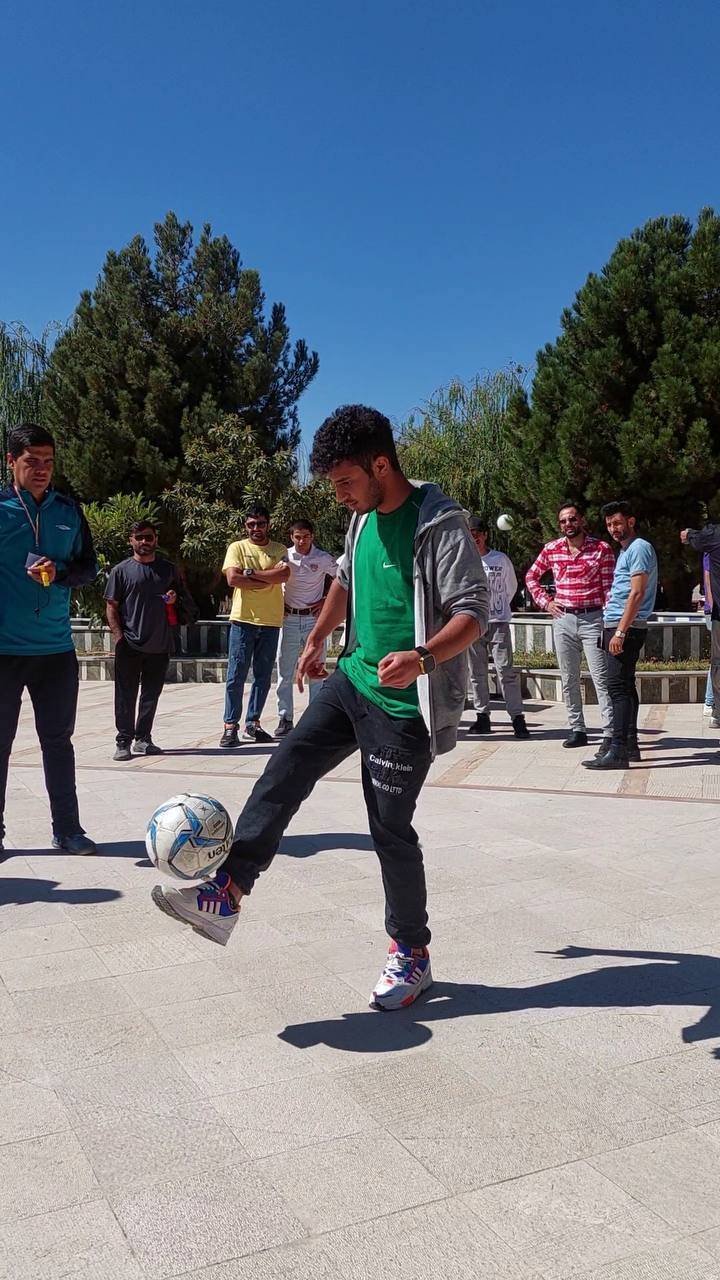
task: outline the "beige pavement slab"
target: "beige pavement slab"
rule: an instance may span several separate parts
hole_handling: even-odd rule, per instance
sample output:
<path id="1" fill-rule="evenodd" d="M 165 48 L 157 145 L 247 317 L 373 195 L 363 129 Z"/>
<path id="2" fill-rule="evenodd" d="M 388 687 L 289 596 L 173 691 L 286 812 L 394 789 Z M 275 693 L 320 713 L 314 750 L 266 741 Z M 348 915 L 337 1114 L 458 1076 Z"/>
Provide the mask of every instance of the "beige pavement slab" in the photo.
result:
<path id="1" fill-rule="evenodd" d="M 720 734 L 709 730 L 700 707 L 641 708 L 643 763 L 615 775 L 586 771 L 588 752 L 563 749 L 563 709 L 540 703 L 527 708 L 532 740 L 514 741 L 501 710 L 489 740 L 462 736 L 454 752 L 435 761 L 416 813 L 428 881 L 435 987 L 421 1003 L 394 1016 L 370 1012 L 366 999 L 386 952 L 382 884 L 368 832 L 356 757 L 319 784 L 287 832 L 276 861 L 247 902 L 228 948 L 214 946 L 157 911 L 148 896 L 157 875 L 146 859 L 143 827 L 153 807 L 178 790 L 208 790 L 237 814 L 274 747 L 219 751 L 220 690 L 212 686 L 171 686 L 163 693 L 156 735 L 167 755 L 113 764 L 112 685 L 82 687 L 76 742 L 82 816 L 102 855 L 83 859 L 52 853 L 41 761 L 27 707 L 9 773 L 7 859 L 0 864 L 0 1277 L 47 1280 L 75 1272 L 102 1280 L 139 1280 L 172 1275 L 203 1280 L 376 1280 L 423 1273 L 438 1279 L 720 1280 L 720 863 Z"/>

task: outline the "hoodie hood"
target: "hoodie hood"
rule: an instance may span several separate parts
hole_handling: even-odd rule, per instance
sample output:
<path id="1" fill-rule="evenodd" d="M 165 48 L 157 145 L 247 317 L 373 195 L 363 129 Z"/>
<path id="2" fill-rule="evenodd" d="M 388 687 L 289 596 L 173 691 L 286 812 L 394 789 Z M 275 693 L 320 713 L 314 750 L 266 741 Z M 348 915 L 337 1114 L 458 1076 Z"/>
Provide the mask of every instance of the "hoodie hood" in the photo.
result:
<path id="1" fill-rule="evenodd" d="M 410 482 L 415 488 L 421 488 L 425 490 L 419 512 L 416 534 L 416 542 L 435 524 L 453 514 L 466 514 L 460 504 L 443 492 L 437 483 L 412 480 Z"/>

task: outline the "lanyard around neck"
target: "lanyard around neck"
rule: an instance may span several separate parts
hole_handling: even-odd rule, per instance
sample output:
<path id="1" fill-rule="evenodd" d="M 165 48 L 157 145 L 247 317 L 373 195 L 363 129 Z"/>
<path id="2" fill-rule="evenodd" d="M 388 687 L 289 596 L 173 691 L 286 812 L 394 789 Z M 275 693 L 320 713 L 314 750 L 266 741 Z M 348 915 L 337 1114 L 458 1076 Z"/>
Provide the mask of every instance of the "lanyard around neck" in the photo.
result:
<path id="1" fill-rule="evenodd" d="M 39 509 L 37 515 L 34 520 L 16 484 L 14 488 L 34 535 L 36 550 L 39 551 L 40 541 L 40 513 Z"/>

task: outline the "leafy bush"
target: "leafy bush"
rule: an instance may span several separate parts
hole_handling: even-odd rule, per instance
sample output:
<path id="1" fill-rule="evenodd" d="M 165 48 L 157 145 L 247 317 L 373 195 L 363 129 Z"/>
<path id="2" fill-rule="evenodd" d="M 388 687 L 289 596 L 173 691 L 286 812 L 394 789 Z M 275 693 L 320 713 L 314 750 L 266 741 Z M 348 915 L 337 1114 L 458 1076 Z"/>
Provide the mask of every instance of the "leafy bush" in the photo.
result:
<path id="1" fill-rule="evenodd" d="M 637 670 L 643 672 L 652 672 L 697 671 L 704 672 L 709 669 L 709 662 L 707 658 L 691 659 L 674 659 L 642 659 L 638 661 Z M 515 666 L 529 670 L 558 670 L 558 662 L 555 653 L 545 652 L 516 650 L 514 654 Z M 587 670 L 587 664 L 583 655 L 581 666 L 583 670 Z"/>

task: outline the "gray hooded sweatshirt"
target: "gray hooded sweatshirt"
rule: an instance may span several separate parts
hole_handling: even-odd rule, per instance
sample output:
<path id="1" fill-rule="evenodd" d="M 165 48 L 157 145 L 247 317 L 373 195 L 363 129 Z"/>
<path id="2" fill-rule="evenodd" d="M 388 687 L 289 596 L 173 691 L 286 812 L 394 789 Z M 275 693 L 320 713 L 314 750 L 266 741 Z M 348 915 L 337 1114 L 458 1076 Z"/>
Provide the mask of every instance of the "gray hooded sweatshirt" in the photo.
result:
<path id="1" fill-rule="evenodd" d="M 470 534 L 465 514 L 457 502 L 445 495 L 436 484 L 428 484 L 420 509 L 414 544 L 414 604 L 416 645 L 424 645 L 456 614 L 467 614 L 479 621 L 481 634 L 487 630 L 489 609 L 487 581 L 481 557 Z M 467 654 L 463 652 L 438 666 L 430 676 L 418 676 L 418 706 L 429 731 L 432 756 L 452 750 L 456 743 L 458 726 L 465 706 L 467 675 Z M 339 562 L 338 581 L 348 592 L 344 655 L 351 653 L 357 645 L 352 602 L 352 576 L 355 546 L 367 516 L 354 514 L 347 533 L 344 553 Z M 412 481 L 418 488 L 423 482 Z"/>

